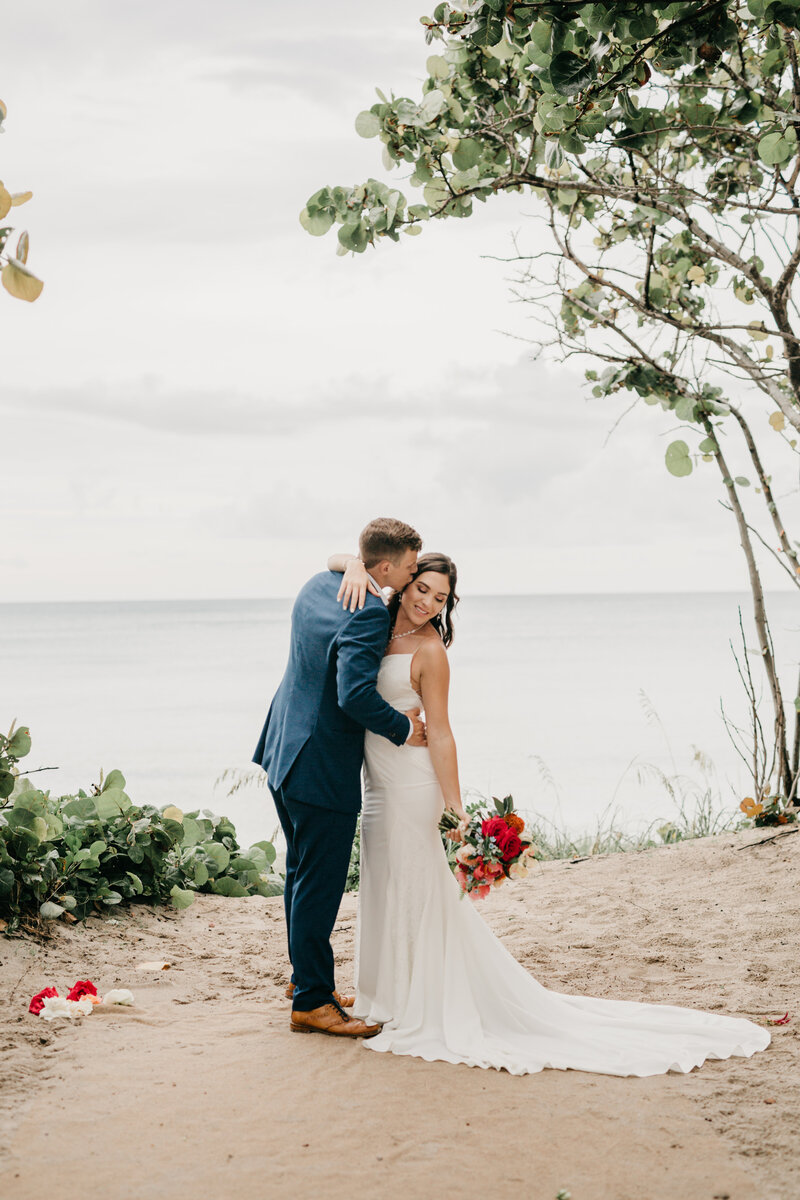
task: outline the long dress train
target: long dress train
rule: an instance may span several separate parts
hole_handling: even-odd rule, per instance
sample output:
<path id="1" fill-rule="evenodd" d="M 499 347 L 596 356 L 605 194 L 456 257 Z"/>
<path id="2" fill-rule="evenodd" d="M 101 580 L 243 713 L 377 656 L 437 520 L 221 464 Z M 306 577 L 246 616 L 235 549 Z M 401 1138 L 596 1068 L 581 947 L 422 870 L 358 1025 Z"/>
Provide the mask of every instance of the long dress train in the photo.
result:
<path id="1" fill-rule="evenodd" d="M 381 1033 L 363 1043 L 368 1049 L 524 1074 L 551 1068 L 640 1077 L 670 1072 L 688 1072 L 707 1060 L 750 1055 L 770 1045 L 769 1031 L 747 1020 L 674 1006 L 564 994 L 542 987 L 502 945 L 461 890 L 448 865 L 437 827 L 444 805 L 428 749 L 394 745 L 368 731 L 365 746 L 366 789 L 362 820 L 360 885 L 356 959 L 356 1016 L 385 1023 Z M 410 685 L 410 654 L 385 656 L 377 680 L 382 696 L 402 712 L 419 705 L 420 698 Z"/>

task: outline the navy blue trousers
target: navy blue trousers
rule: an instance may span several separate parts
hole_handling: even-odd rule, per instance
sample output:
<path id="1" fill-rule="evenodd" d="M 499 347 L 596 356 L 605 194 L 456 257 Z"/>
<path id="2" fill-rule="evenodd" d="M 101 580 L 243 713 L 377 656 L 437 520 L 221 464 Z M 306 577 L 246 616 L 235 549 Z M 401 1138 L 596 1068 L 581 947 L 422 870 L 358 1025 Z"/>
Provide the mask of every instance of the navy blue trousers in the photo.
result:
<path id="1" fill-rule="evenodd" d="M 333 953 L 330 940 L 345 886 L 358 813 L 344 813 L 302 802 L 288 795 L 285 788 L 271 790 L 287 846 L 284 900 L 289 951 L 295 986 L 293 1009 L 304 1012 L 331 1002 L 335 986 Z"/>

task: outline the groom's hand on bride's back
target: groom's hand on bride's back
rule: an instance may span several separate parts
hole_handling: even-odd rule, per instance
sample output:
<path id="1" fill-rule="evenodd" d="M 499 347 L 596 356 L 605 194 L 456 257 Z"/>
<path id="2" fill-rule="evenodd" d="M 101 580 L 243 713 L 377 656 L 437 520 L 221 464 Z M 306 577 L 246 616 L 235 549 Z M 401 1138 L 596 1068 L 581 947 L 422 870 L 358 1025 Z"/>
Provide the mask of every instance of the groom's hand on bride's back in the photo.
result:
<path id="1" fill-rule="evenodd" d="M 417 747 L 423 747 L 427 745 L 426 726 L 420 715 L 420 709 L 416 708 L 406 712 L 405 714 L 411 722 L 413 727 L 413 732 L 406 741 L 406 745 Z"/>

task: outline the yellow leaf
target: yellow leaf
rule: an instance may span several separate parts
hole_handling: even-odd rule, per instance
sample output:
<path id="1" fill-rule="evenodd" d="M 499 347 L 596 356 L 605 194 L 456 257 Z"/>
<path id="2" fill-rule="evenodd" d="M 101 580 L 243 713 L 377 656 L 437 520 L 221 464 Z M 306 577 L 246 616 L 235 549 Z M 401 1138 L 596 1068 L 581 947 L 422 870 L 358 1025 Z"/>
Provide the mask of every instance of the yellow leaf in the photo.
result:
<path id="1" fill-rule="evenodd" d="M 772 428 L 777 431 L 782 431 L 785 427 L 786 422 L 784 414 L 780 410 L 772 413 L 769 419 L 769 423 Z"/>
<path id="2" fill-rule="evenodd" d="M 758 341 L 766 340 L 768 334 L 765 329 L 762 321 L 753 321 L 748 324 L 748 329 L 753 340 Z"/>
<path id="3" fill-rule="evenodd" d="M 26 192 L 14 193 L 11 196 L 11 203 L 14 207 L 22 205 L 31 199 L 33 195 L 32 191 L 24 191 Z"/>
<path id="4" fill-rule="evenodd" d="M 42 281 L 32 274 L 24 264 L 11 257 L 3 268 L 0 280 L 7 291 L 16 298 L 32 302 L 38 298 L 44 286 Z"/>
<path id="5" fill-rule="evenodd" d="M 29 249 L 29 237 L 27 231 L 24 231 L 19 237 L 16 250 L 16 257 L 19 262 L 26 263 Z"/>
<path id="6" fill-rule="evenodd" d="M 171 805 L 164 809 L 162 815 L 164 818 L 180 822 L 184 820 L 184 815 L 181 809 L 176 806 Z"/>
<path id="7" fill-rule="evenodd" d="M 688 270 L 686 278 L 692 282 L 700 284 L 705 282 L 706 276 L 704 269 L 698 265 L 694 265 Z"/>
<path id="8" fill-rule="evenodd" d="M 7 108 L 4 102 L 0 99 L 0 123 L 4 120 L 7 115 Z"/>
<path id="9" fill-rule="evenodd" d="M 4 218 L 10 210 L 13 202 L 11 194 L 6 190 L 2 183 L 0 183 L 0 219 Z"/>

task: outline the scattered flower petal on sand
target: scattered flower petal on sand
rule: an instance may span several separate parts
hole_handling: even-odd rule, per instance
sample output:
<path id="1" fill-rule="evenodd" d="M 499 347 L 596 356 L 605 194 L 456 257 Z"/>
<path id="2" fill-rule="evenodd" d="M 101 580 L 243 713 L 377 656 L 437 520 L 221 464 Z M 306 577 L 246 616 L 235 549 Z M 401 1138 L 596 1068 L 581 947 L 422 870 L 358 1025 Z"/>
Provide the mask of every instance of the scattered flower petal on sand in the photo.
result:
<path id="1" fill-rule="evenodd" d="M 113 989 L 103 996 L 103 1004 L 116 1004 L 126 1006 L 130 1006 L 134 1004 L 134 998 L 132 992 L 127 989 Z"/>
<path id="2" fill-rule="evenodd" d="M 84 996 L 88 995 L 93 996 L 97 996 L 97 991 L 96 987 L 92 981 L 87 979 L 82 981 L 77 981 L 70 990 L 67 995 L 68 1000 L 78 1001 Z"/>
<path id="3" fill-rule="evenodd" d="M 45 998 L 39 1015 L 44 1019 L 49 1021 L 59 1017 L 65 1017 L 71 1020 L 80 1015 L 87 1015 L 94 1009 L 90 997 L 84 997 L 76 1001 L 71 1000 L 57 996 L 50 996 Z"/>
<path id="4" fill-rule="evenodd" d="M 53 987 L 45 987 L 30 1000 L 29 1011 L 35 1015 L 39 1014 L 43 1008 L 45 999 L 52 997 L 58 997 L 57 989 Z"/>

